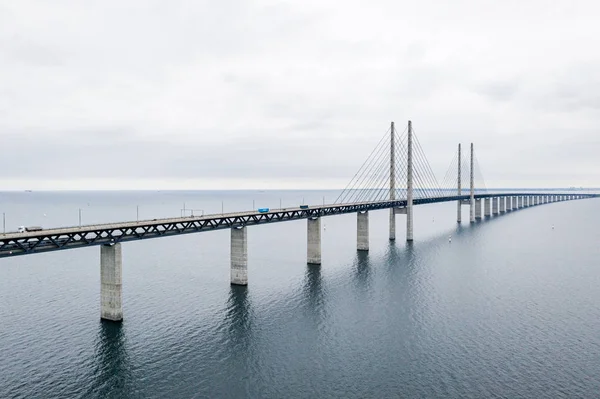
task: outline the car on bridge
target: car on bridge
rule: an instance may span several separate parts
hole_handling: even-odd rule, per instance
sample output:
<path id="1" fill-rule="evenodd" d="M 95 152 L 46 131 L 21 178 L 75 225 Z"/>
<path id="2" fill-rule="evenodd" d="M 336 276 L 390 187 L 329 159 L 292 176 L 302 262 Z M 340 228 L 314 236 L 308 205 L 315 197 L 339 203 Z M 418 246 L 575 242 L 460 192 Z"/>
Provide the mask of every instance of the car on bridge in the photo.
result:
<path id="1" fill-rule="evenodd" d="M 19 226 L 18 231 L 19 233 L 30 232 L 40 231 L 43 230 L 42 227 L 38 226 Z"/>

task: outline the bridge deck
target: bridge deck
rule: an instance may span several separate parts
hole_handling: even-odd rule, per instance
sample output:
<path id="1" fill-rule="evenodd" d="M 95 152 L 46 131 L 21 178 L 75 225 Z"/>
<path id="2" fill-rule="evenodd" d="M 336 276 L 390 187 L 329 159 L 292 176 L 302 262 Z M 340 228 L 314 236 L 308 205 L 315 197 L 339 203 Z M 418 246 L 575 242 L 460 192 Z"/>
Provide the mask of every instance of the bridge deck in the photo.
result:
<path id="1" fill-rule="evenodd" d="M 267 212 L 250 211 L 208 215 L 124 222 L 55 228 L 32 232 L 0 234 L 0 257 L 6 257 L 58 250 L 136 240 L 222 229 L 243 226 L 303 219 L 341 214 L 406 206 L 406 199 L 392 201 L 388 200 L 373 202 L 319 205 L 311 206 L 307 209 L 296 207 L 277 209 L 271 209 Z M 510 196 L 561 195 L 579 195 L 586 198 L 599 196 L 595 194 L 527 193 L 475 194 L 475 199 Z M 425 198 L 417 198 L 413 200 L 414 205 L 463 200 L 469 200 L 469 195 Z"/>

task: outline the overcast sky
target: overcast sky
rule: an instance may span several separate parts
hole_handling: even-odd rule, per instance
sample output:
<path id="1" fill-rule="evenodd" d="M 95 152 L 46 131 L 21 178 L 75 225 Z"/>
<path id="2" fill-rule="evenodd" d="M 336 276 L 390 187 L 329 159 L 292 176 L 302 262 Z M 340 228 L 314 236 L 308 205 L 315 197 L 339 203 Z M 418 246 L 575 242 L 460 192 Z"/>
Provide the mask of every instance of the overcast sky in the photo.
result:
<path id="1" fill-rule="evenodd" d="M 459 143 L 474 142 L 487 187 L 539 187 L 600 186 L 600 2 L 534 0 L 308 1 L 55 1 L 0 0 L 0 189 L 154 189 L 319 188 L 344 187 L 394 120 L 400 129 L 410 119 L 435 172 L 442 178 Z"/>

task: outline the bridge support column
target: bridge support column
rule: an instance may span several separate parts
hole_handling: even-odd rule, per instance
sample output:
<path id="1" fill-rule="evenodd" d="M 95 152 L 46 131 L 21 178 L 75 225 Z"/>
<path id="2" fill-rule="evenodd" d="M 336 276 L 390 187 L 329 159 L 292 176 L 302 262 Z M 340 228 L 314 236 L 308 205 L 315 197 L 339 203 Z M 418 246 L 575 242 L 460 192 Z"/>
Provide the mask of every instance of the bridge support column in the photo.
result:
<path id="1" fill-rule="evenodd" d="M 499 200 L 499 209 L 501 213 L 505 213 L 506 211 L 506 206 L 505 197 L 500 197 Z"/>
<path id="2" fill-rule="evenodd" d="M 495 197 L 493 198 L 492 199 L 492 214 L 494 215 L 498 215 L 499 213 L 499 197 Z"/>
<path id="3" fill-rule="evenodd" d="M 481 219 L 481 204 L 482 200 L 480 199 L 475 199 L 475 219 Z"/>
<path id="4" fill-rule="evenodd" d="M 513 210 L 512 201 L 512 197 L 508 196 L 510 197 L 506 197 L 506 207 L 507 211 L 511 211 Z"/>
<path id="5" fill-rule="evenodd" d="M 519 196 L 518 199 L 518 206 L 519 208 L 523 208 L 523 196 Z"/>
<path id="6" fill-rule="evenodd" d="M 321 265 L 321 223 L 320 216 L 312 219 L 307 219 L 307 264 Z"/>
<path id="7" fill-rule="evenodd" d="M 231 261 L 230 274 L 231 284 L 238 285 L 248 285 L 247 270 L 247 262 L 248 258 L 247 253 L 247 231 L 245 226 L 231 228 L 231 255 L 230 253 Z"/>
<path id="8" fill-rule="evenodd" d="M 389 240 L 393 241 L 395 239 L 396 225 L 396 221 L 394 208 L 390 208 L 389 223 Z"/>
<path id="9" fill-rule="evenodd" d="M 491 199 L 489 198 L 485 198 L 484 201 L 484 216 L 486 217 L 490 217 L 491 215 L 491 202 L 490 204 Z"/>
<path id="10" fill-rule="evenodd" d="M 369 251 L 369 216 L 368 211 L 360 212 L 360 210 L 357 214 L 357 250 L 362 251 Z"/>
<path id="11" fill-rule="evenodd" d="M 122 304 L 122 254 L 121 243 L 110 245 L 102 245 L 100 258 L 101 264 L 101 318 L 106 320 L 115 321 L 122 321 L 123 317 Z"/>

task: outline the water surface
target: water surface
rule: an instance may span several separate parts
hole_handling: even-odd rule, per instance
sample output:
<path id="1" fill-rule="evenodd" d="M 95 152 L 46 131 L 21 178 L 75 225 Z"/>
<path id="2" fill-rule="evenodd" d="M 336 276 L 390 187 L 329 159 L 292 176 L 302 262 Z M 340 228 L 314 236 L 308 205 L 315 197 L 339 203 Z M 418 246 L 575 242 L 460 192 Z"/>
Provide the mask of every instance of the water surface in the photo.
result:
<path id="1" fill-rule="evenodd" d="M 595 397 L 600 390 L 600 198 L 551 204 L 513 212 L 476 223 L 457 225 L 455 202 L 415 207 L 415 242 L 408 246 L 404 240 L 404 216 L 398 215 L 397 242 L 387 239 L 387 210 L 370 213 L 371 250 L 367 253 L 356 252 L 356 215 L 342 215 L 323 219 L 322 266 L 306 266 L 306 221 L 295 221 L 248 228 L 249 251 L 249 287 L 232 287 L 229 283 L 229 231 L 219 231 L 123 243 L 123 324 L 107 323 L 99 320 L 99 247 L 0 259 L 0 398 L 65 398 L 264 397 L 268 398 L 463 397 Z M 317 203 L 334 200 L 335 192 L 189 192 L 158 192 L 0 193 L 0 212 L 7 213 L 7 227 L 38 224 L 48 227 L 78 223 L 79 208 L 84 223 L 115 221 L 139 218 L 178 216 L 183 205 L 210 213 L 257 207 L 293 206 L 302 202 Z"/>

